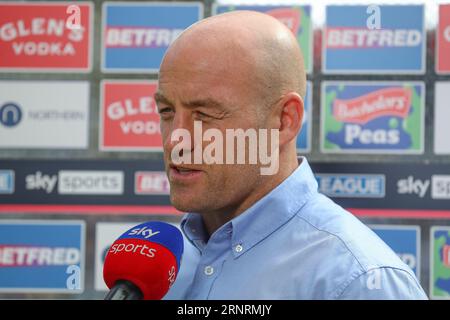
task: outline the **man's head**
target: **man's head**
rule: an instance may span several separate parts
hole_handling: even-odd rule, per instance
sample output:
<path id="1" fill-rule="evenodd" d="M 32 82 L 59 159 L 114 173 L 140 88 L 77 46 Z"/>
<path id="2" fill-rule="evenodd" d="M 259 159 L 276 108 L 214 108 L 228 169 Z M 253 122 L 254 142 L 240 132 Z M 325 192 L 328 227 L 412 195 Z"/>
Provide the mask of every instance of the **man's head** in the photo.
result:
<path id="1" fill-rule="evenodd" d="M 159 90 L 155 97 L 161 117 L 161 131 L 163 139 L 165 162 L 171 188 L 171 201 L 178 210 L 203 213 L 216 212 L 234 212 L 240 208 L 245 209 L 277 185 L 297 167 L 295 139 L 300 129 L 303 116 L 303 99 L 305 95 L 306 79 L 301 51 L 291 31 L 277 20 L 265 14 L 248 11 L 237 11 L 204 19 L 187 29 L 169 48 L 161 64 L 159 80 Z M 261 176 L 261 163 L 248 164 L 184 164 L 175 166 L 171 155 L 173 148 L 181 142 L 171 140 L 173 132 L 178 129 L 187 129 L 194 140 L 194 121 L 202 121 L 203 132 L 212 128 L 218 129 L 226 137 L 226 129 L 279 129 L 279 151 L 280 170 L 272 176 Z M 193 140 L 184 152 L 194 152 L 195 145 Z M 204 148 L 211 142 L 202 142 Z M 223 151 L 225 159 L 226 148 L 224 144 Z"/>

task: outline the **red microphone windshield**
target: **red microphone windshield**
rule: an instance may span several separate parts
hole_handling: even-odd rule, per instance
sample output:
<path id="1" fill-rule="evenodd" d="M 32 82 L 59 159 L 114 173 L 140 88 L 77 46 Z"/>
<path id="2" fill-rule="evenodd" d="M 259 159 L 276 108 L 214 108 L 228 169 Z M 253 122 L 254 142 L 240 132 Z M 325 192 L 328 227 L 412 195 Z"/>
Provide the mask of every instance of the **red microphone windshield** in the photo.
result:
<path id="1" fill-rule="evenodd" d="M 174 254 L 163 245 L 146 240 L 131 238 L 120 238 L 113 243 L 107 254 L 104 265 L 103 274 L 105 282 L 110 289 L 113 287 L 118 280 L 126 280 L 131 282 L 138 287 L 141 291 L 145 300 L 158 300 L 163 298 L 175 280 L 178 271 L 177 260 Z"/>

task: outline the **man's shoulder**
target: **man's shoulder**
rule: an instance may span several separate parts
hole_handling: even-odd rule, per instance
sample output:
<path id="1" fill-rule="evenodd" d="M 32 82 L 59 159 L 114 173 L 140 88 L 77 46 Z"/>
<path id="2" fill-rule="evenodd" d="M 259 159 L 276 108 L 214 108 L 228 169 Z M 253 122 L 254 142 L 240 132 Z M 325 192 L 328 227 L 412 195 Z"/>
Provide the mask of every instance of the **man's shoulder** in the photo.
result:
<path id="1" fill-rule="evenodd" d="M 368 227 L 352 214 L 322 194 L 318 194 L 309 200 L 295 216 L 296 220 L 295 224 L 301 229 L 306 229 L 319 237 L 323 237 L 334 243 L 342 249 L 341 253 L 357 261 L 361 268 L 366 270 L 374 266 L 380 266 L 388 264 L 394 267 L 401 267 L 405 266 L 394 252 Z M 330 247 L 335 249 L 335 246 Z"/>
<path id="2" fill-rule="evenodd" d="M 377 274 L 379 269 L 383 276 L 394 277 L 400 281 L 412 286 L 420 288 L 412 270 L 398 258 L 394 252 L 369 228 L 349 212 L 338 205 L 324 195 L 318 194 L 309 200 L 296 215 L 291 225 L 292 231 L 302 235 L 299 239 L 298 246 L 310 246 L 311 252 L 323 257 L 321 263 L 315 265 L 318 277 L 323 278 L 314 280 L 329 282 L 328 293 L 327 297 L 336 298 L 356 283 L 369 280 L 372 273 Z M 360 289 L 367 292 L 366 288 Z"/>

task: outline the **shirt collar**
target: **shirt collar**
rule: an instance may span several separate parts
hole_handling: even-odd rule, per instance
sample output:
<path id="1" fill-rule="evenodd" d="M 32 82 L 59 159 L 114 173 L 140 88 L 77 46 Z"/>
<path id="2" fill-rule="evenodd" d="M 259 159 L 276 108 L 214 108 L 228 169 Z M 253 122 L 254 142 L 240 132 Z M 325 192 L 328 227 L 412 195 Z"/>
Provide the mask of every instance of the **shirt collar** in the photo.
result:
<path id="1" fill-rule="evenodd" d="M 258 243 L 267 237 L 291 219 L 303 206 L 311 196 L 312 194 L 317 192 L 317 183 L 306 158 L 302 157 L 299 160 L 300 164 L 294 172 L 280 184 L 266 195 L 245 211 L 218 229 L 213 236 L 221 232 L 231 233 L 231 247 L 234 257 L 236 258 L 245 253 Z M 200 215 L 196 213 L 187 213 L 181 223 L 182 230 L 188 239 L 201 251 L 206 243 L 207 233 Z"/>

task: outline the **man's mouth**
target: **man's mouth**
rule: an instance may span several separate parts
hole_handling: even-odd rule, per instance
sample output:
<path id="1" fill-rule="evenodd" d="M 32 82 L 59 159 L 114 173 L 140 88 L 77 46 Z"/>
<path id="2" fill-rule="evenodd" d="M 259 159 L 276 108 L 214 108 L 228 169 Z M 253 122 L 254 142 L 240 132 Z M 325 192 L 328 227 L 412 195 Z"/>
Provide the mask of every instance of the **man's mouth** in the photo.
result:
<path id="1" fill-rule="evenodd" d="M 175 170 L 179 173 L 183 175 L 186 175 L 192 172 L 197 171 L 199 170 L 195 170 L 184 168 L 179 168 L 175 167 Z"/>
<path id="2" fill-rule="evenodd" d="M 171 163 L 169 171 L 169 177 L 175 180 L 184 180 L 184 181 L 196 178 L 200 176 L 202 172 L 203 171 L 195 169 L 188 167 L 172 165 Z"/>

